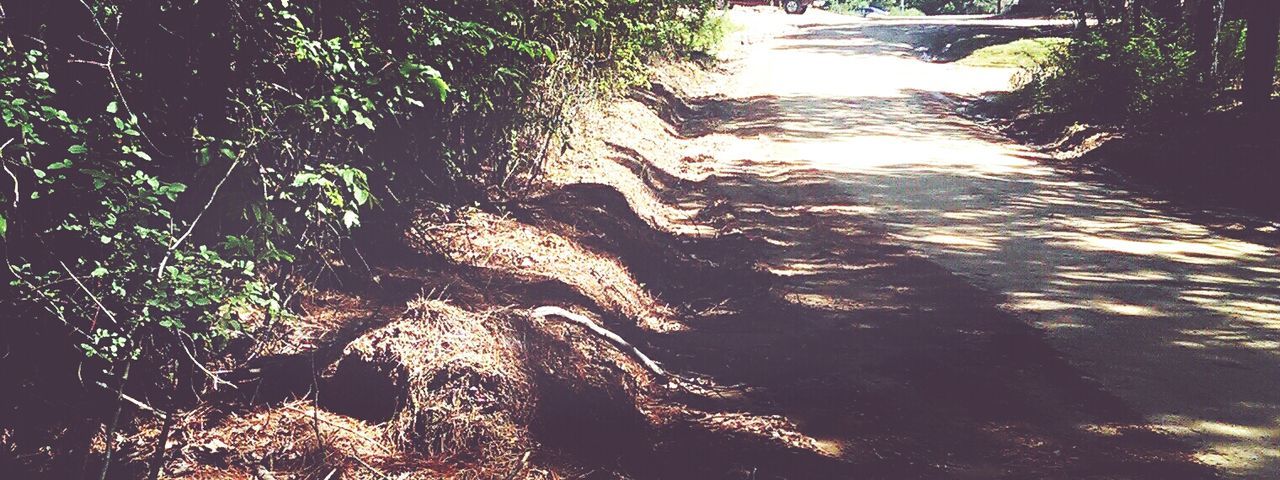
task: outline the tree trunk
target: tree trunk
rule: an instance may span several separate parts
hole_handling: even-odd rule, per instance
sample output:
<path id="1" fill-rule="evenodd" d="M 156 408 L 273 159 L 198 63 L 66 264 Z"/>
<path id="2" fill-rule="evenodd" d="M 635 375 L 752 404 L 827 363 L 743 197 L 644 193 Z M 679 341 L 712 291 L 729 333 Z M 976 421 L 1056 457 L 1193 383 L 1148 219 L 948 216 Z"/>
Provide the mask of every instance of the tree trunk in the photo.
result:
<path id="1" fill-rule="evenodd" d="M 1109 14 L 1105 0 L 1092 0 L 1093 9 L 1099 25 L 1104 25 L 1108 23 L 1109 19 Z"/>
<path id="2" fill-rule="evenodd" d="M 1268 104 L 1273 93 L 1278 50 L 1280 46 L 1280 5 L 1272 0 L 1255 0 L 1248 5 L 1247 14 L 1246 53 L 1244 79 L 1244 103 L 1251 108 L 1262 108 Z"/>
<path id="3" fill-rule="evenodd" d="M 1123 27 L 1126 32 L 1131 33 L 1136 30 L 1136 24 L 1141 21 L 1139 13 L 1140 7 L 1137 0 L 1124 0 L 1120 7 L 1121 9 L 1121 22 Z"/>
<path id="4" fill-rule="evenodd" d="M 1187 2 L 1191 5 L 1189 9 L 1190 13 L 1186 20 L 1192 29 L 1195 52 L 1195 59 L 1196 69 L 1201 81 L 1206 82 L 1217 76 L 1220 62 L 1218 47 L 1219 39 L 1224 20 L 1224 0 L 1200 0 L 1193 2 Z"/>

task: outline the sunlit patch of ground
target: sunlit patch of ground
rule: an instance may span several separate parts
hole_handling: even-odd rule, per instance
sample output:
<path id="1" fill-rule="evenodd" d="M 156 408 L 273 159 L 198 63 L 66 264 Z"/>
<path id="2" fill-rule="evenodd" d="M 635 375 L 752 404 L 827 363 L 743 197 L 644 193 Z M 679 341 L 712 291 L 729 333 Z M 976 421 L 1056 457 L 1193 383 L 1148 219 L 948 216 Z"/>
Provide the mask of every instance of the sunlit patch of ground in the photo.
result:
<path id="1" fill-rule="evenodd" d="M 1280 460 L 1280 443 L 1273 439 L 1280 437 L 1280 409 L 1273 406 L 1269 410 L 1276 415 L 1269 426 L 1253 426 L 1199 419 L 1174 414 L 1157 416 L 1156 425 L 1158 429 L 1180 437 L 1195 438 L 1212 437 L 1214 441 L 1196 455 L 1197 459 L 1207 464 L 1221 468 L 1232 475 L 1253 476 L 1270 469 L 1270 465 Z"/>
<path id="2" fill-rule="evenodd" d="M 722 126 L 743 140 L 716 154 L 734 169 L 753 172 L 776 186 L 794 188 L 796 204 L 834 202 L 866 205 L 848 215 L 867 215 L 886 225 L 895 239 L 977 285 L 1006 297 L 1003 307 L 1044 330 L 1053 345 L 1105 387 L 1151 418 L 1173 410 L 1195 421 L 1180 437 L 1200 447 L 1202 459 L 1244 477 L 1271 478 L 1280 474 L 1280 432 L 1276 431 L 1280 370 L 1280 258 L 1274 244 L 1231 238 L 1208 226 L 1234 224 L 1228 212 L 1183 211 L 1120 189 L 1100 179 L 1063 172 L 1042 162 L 1046 156 L 1009 142 L 991 129 L 956 116 L 950 97 L 1006 89 L 1012 71 L 925 63 L 910 48 L 912 31 L 854 22 L 817 27 L 813 34 L 787 37 L 744 67 L 750 71 L 733 86 L 738 97 L 763 99 L 771 114 Z M 787 256 L 766 266 L 769 271 L 809 286 L 783 296 L 797 305 L 833 312 L 855 312 L 867 306 L 840 296 L 839 286 L 824 275 L 847 270 L 830 259 Z M 788 232 L 766 232 L 770 243 L 795 249 Z M 784 219 L 794 213 L 774 210 L 767 214 Z M 811 75 L 813 65 L 823 65 L 823 75 Z M 835 231 L 840 220 L 821 219 Z M 1267 408 L 1241 408 L 1247 403 Z"/>

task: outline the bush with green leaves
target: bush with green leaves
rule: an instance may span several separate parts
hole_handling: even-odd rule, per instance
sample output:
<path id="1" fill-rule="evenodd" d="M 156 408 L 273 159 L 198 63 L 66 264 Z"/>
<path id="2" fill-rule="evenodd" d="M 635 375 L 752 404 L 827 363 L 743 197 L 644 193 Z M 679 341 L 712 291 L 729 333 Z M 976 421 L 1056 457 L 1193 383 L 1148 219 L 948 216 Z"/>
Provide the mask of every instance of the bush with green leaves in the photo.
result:
<path id="1" fill-rule="evenodd" d="M 1121 25 L 1106 25 L 1091 29 L 1053 50 L 1048 61 L 1032 69 L 1021 89 L 1021 94 L 1032 101 L 1036 112 L 1070 118 L 1075 121 L 1111 124 L 1144 125 L 1170 121 L 1204 109 L 1212 100 L 1210 87 L 1198 80 L 1194 70 L 1190 37 L 1179 29 L 1169 28 L 1159 19 L 1147 18 L 1138 28 L 1132 31 Z"/>
<path id="2" fill-rule="evenodd" d="M 562 131 L 567 110 L 582 99 L 640 82 L 649 56 L 713 49 L 718 29 L 710 1 L 552 0 L 292 2 L 288 0 L 249 2 L 94 0 L 57 0 L 45 2 L 4 2 L 0 33 L 0 163 L 0 230 L 9 277 L 0 308 L 17 313 L 5 342 L 25 342 L 23 325 L 55 325 L 99 366 L 141 361 L 160 370 L 199 367 L 226 346 L 289 315 L 292 287 L 314 278 L 363 241 L 352 233 L 364 222 L 394 226 L 422 203 L 481 204 L 515 195 L 537 175 L 540 163 Z"/>

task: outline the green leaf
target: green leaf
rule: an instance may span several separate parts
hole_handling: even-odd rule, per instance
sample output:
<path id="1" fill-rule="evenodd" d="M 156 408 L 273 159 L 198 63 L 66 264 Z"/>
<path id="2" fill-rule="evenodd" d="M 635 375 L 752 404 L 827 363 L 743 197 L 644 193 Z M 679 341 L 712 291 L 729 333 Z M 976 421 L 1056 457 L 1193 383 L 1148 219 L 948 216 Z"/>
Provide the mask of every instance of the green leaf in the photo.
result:
<path id="1" fill-rule="evenodd" d="M 344 98 L 337 96 L 330 96 L 330 100 L 338 109 L 341 113 L 345 115 L 349 112 L 349 102 Z"/>
<path id="2" fill-rule="evenodd" d="M 146 161 L 151 161 L 152 159 L 148 154 L 142 151 L 139 150 L 132 153 L 136 156 Z"/>
<path id="3" fill-rule="evenodd" d="M 88 151 L 87 147 L 81 144 L 79 145 L 74 145 L 68 148 L 68 152 L 74 154 L 82 154 Z"/>
<path id="4" fill-rule="evenodd" d="M 116 101 L 112 101 L 107 104 L 106 111 L 109 113 L 117 113 L 118 109 L 118 105 Z"/>
<path id="5" fill-rule="evenodd" d="M 447 95 L 450 90 L 449 86 L 441 77 L 429 77 L 425 81 L 436 90 L 439 100 L 443 102 L 447 99 Z"/>
<path id="6" fill-rule="evenodd" d="M 0 215 L 0 238 L 6 237 L 7 233 L 7 221 L 4 216 Z"/>
<path id="7" fill-rule="evenodd" d="M 355 117 L 355 123 L 359 125 L 365 126 L 368 130 L 374 130 L 375 128 L 372 120 L 367 117 L 358 111 L 354 111 L 353 113 Z"/>
<path id="8" fill-rule="evenodd" d="M 314 173 L 308 172 L 303 172 L 296 175 L 292 184 L 293 187 L 296 187 L 312 183 L 323 178 L 319 175 Z"/>
<path id="9" fill-rule="evenodd" d="M 359 225 L 358 213 L 349 210 L 344 212 L 343 219 L 343 224 L 349 229 Z"/>
<path id="10" fill-rule="evenodd" d="M 102 277 L 110 272 L 104 267 L 99 266 L 91 272 L 90 277 Z"/>

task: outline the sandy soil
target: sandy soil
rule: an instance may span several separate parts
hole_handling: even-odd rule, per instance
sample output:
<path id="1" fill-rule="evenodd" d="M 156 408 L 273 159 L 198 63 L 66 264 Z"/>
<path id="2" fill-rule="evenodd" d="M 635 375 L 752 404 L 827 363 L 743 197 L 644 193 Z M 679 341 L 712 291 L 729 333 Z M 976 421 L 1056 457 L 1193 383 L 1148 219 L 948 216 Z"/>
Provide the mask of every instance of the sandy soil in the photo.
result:
<path id="1" fill-rule="evenodd" d="M 994 404 L 993 409 L 1034 412 L 1035 416 L 969 415 L 991 433 L 1013 428 L 1032 442 L 1089 444 L 1127 429 L 1152 427 L 1191 446 L 1197 460 L 1235 478 L 1274 478 L 1280 474 L 1280 264 L 1275 245 L 1233 239 L 1211 227 L 1230 223 L 1222 213 L 1179 209 L 1127 191 L 1105 180 L 1053 168 L 1042 156 L 956 114 L 954 98 L 1009 88 L 1012 71 L 925 62 L 916 47 L 938 28 L 975 26 L 1018 27 L 1034 22 L 967 19 L 871 21 L 816 12 L 794 18 L 766 11 L 734 10 L 733 19 L 749 29 L 786 23 L 793 31 L 738 50 L 739 68 L 724 92 L 742 112 L 715 130 L 723 142 L 708 189 L 732 204 L 736 228 L 748 238 L 777 247 L 764 253 L 762 267 L 785 279 L 779 297 L 868 336 L 881 336 L 882 344 L 850 337 L 863 352 L 842 357 L 865 365 L 840 364 L 839 369 L 862 368 L 854 389 L 865 395 L 884 385 L 865 378 L 883 374 L 906 389 L 898 407 L 909 409 L 918 402 Z M 884 373 L 883 362 L 896 358 L 909 364 L 947 359 L 933 375 L 972 376 L 961 364 L 992 361 L 992 375 L 1013 375 L 993 383 L 957 383 L 942 391 L 911 391 L 925 384 L 938 387 L 949 382 Z M 1017 467 L 962 447 L 966 433 L 951 433 L 952 440 L 915 439 L 917 448 L 959 449 L 942 457 L 971 459 L 940 467 L 947 472 L 1017 471 Z M 1151 463 L 1134 471 L 1074 471 L 1120 479 L 1160 471 Z M 855 403 L 866 397 L 825 397 L 821 409 L 839 417 L 839 398 Z M 1036 461 L 1071 468 L 1061 448 Z M 1027 344 L 992 347 L 1007 332 Z M 997 312 L 973 306 L 985 297 L 1001 306 Z M 952 358 L 934 351 L 967 344 Z M 827 435 L 849 449 L 847 432 Z M 1036 327 L 1031 333 L 1003 323 L 1007 320 Z M 828 427 L 845 424 L 828 416 L 819 421 Z M 993 348 L 1001 358 L 983 358 Z"/>

